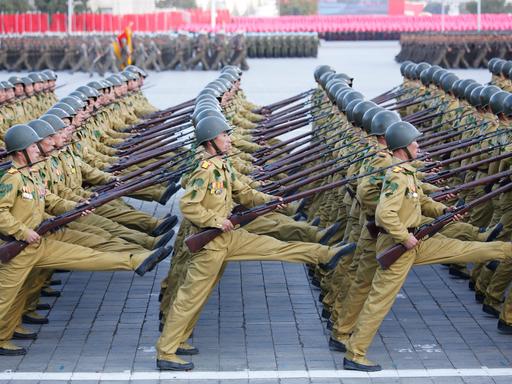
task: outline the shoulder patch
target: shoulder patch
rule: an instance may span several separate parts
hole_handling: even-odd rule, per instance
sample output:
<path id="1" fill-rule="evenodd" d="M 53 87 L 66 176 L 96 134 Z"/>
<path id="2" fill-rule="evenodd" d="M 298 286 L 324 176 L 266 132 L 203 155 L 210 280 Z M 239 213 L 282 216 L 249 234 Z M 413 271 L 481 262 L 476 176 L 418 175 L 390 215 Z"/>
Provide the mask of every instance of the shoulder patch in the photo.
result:
<path id="1" fill-rule="evenodd" d="M 396 166 L 392 168 L 392 172 L 398 173 L 403 171 L 403 168 L 399 167 L 400 166 Z"/>
<path id="2" fill-rule="evenodd" d="M 211 165 L 212 163 L 209 162 L 205 160 L 201 162 L 201 168 L 206 169 L 208 169 Z"/>
<path id="3" fill-rule="evenodd" d="M 7 173 L 13 175 L 11 174 L 15 174 L 19 172 L 18 170 L 14 168 L 10 168 L 7 172 Z"/>

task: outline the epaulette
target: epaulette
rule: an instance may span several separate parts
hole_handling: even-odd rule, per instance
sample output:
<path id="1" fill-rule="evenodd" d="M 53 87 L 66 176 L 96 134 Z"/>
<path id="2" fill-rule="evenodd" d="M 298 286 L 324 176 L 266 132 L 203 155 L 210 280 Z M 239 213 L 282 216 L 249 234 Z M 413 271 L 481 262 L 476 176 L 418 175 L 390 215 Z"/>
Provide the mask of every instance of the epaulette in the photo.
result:
<path id="1" fill-rule="evenodd" d="M 392 168 L 392 172 L 398 173 L 403 171 L 403 168 L 399 167 L 400 166 L 396 166 Z"/>
<path id="2" fill-rule="evenodd" d="M 387 155 L 384 151 L 381 151 L 377 152 L 377 155 L 381 158 L 386 158 L 387 156 Z"/>
<path id="3" fill-rule="evenodd" d="M 7 173 L 12 175 L 20 172 L 15 168 L 10 168 L 7 172 Z"/>
<path id="4" fill-rule="evenodd" d="M 211 165 L 213 163 L 211 163 L 206 160 L 205 160 L 201 162 L 201 168 L 206 169 L 208 169 Z"/>

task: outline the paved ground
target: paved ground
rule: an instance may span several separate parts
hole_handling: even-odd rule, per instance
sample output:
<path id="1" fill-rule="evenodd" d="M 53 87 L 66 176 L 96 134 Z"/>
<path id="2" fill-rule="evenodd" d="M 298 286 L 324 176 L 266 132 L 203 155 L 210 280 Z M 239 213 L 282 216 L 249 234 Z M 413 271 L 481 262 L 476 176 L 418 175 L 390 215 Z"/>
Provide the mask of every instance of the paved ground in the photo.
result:
<path id="1" fill-rule="evenodd" d="M 479 383 L 511 383 L 512 340 L 496 333 L 496 321 L 483 314 L 464 281 L 451 279 L 441 266 L 414 268 L 370 350 L 370 357 L 380 362 L 386 371 L 370 376 L 342 370 L 342 355 L 330 352 L 327 347 L 328 335 L 319 315 L 318 291 L 309 285 L 304 266 L 278 263 L 231 263 L 206 307 L 194 333 L 193 343 L 202 353 L 192 359 L 197 367 L 193 373 L 160 375 L 155 369 L 155 343 L 158 337 L 158 302 L 159 282 L 167 273 L 168 261 L 146 277 L 140 278 L 129 273 L 75 273 L 58 275 L 64 281 L 62 297 L 54 301 L 52 310 L 48 313 L 50 324 L 40 328 L 38 341 L 21 343 L 29 347 L 29 353 L 23 358 L 0 358 L 0 383 L 130 382 L 143 383 L 167 382 L 178 383 L 220 382 L 225 383 L 295 384 L 312 383 Z M 398 51 L 398 43 L 324 43 L 318 59 L 268 60 L 250 60 L 251 70 L 244 75 L 243 83 L 249 99 L 264 104 L 290 96 L 313 86 L 312 73 L 315 66 L 325 63 L 356 77 L 355 87 L 368 96 L 377 95 L 400 82 L 399 67 L 392 59 Z M 193 97 L 205 83 L 215 78 L 213 72 L 168 72 L 149 76 L 147 93 L 156 106 L 165 107 Z M 61 78 L 67 85 L 59 90 L 60 95 L 89 80 L 85 74 L 61 74 Z M 148 212 L 161 216 L 176 208 L 174 199 L 165 207 L 132 201 Z M 472 77 L 483 83 L 490 77 L 487 71 L 459 71 L 460 77 Z"/>

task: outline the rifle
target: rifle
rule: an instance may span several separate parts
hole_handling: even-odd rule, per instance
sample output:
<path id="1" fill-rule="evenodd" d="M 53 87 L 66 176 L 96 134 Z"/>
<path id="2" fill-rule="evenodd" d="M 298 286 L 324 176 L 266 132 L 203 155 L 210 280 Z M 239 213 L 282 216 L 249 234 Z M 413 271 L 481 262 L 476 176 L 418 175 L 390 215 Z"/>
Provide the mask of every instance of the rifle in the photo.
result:
<path id="1" fill-rule="evenodd" d="M 124 142 L 113 147 L 121 150 L 129 148 L 138 144 L 143 143 L 147 140 L 155 138 L 159 138 L 182 130 L 188 128 L 192 126 L 192 122 L 186 122 L 185 124 L 177 125 L 173 122 L 169 122 L 171 123 L 166 123 L 154 128 L 162 128 L 143 135 L 141 134 L 136 134 L 124 141 Z"/>
<path id="2" fill-rule="evenodd" d="M 284 154 L 289 154 L 290 151 L 308 143 L 309 142 L 314 142 L 315 138 L 305 138 L 304 140 L 295 140 L 294 144 L 278 151 L 272 153 L 266 156 L 260 158 L 253 163 L 259 166 L 274 158 Z M 334 134 L 326 137 L 324 136 L 320 137 L 316 137 L 317 141 L 325 142 L 335 136 L 336 132 Z M 324 134 L 334 130 L 337 130 L 337 126 L 334 125 L 322 133 Z"/>
<path id="3" fill-rule="evenodd" d="M 362 175 L 355 175 L 339 180 L 308 190 L 290 196 L 284 197 L 280 200 L 275 200 L 235 214 L 230 215 L 228 219 L 232 222 L 234 226 L 238 225 L 243 226 L 259 216 L 274 210 L 277 206 L 299 200 L 331 189 L 340 187 L 360 178 L 384 171 L 405 163 L 409 163 L 409 160 L 405 160 L 386 167 L 375 169 Z M 200 250 L 209 242 L 224 232 L 220 229 L 216 228 L 207 228 L 193 235 L 189 236 L 185 239 L 185 243 L 191 252 L 196 252 Z M 309 181 L 304 181 L 301 186 L 309 183 Z"/>
<path id="4" fill-rule="evenodd" d="M 135 125 L 130 126 L 122 130 L 122 132 L 127 132 L 132 133 L 134 132 L 145 131 L 151 128 L 160 123 L 170 120 L 170 116 L 164 116 L 160 117 L 156 117 L 150 120 L 147 120 Z M 183 122 L 187 121 L 194 109 L 193 107 L 186 110 L 172 116 L 173 121 L 176 125 L 176 121 L 181 121 Z"/>
<path id="5" fill-rule="evenodd" d="M 256 157 L 260 157 L 267 152 L 271 152 L 275 149 L 282 147 L 294 142 L 295 140 L 304 138 L 305 137 L 318 134 L 321 130 L 326 128 L 330 126 L 333 126 L 340 123 L 338 120 L 317 128 L 319 129 L 311 130 L 287 140 L 274 145 L 257 150 L 252 155 Z"/>
<path id="6" fill-rule="evenodd" d="M 258 137 L 254 137 L 254 141 L 264 141 L 281 135 L 303 127 L 313 122 L 323 118 L 329 114 L 320 115 L 315 117 L 306 117 L 290 123 L 285 124 L 277 129 L 272 129 L 272 132 Z"/>
<path id="7" fill-rule="evenodd" d="M 507 170 L 491 175 L 462 184 L 452 188 L 433 192 L 428 196 L 437 201 L 442 200 L 446 195 L 451 194 L 456 194 L 462 191 L 474 188 L 482 185 L 486 185 L 486 190 L 488 186 L 490 190 L 486 191 L 489 192 L 496 181 L 505 178 L 509 178 L 512 174 L 512 170 Z"/>
<path id="8" fill-rule="evenodd" d="M 440 161 L 436 161 L 424 166 L 418 170 L 422 172 L 429 172 L 432 168 L 443 167 L 446 165 L 479 155 L 508 145 L 508 144 L 501 144 L 481 149 L 466 153 Z"/>
<path id="9" fill-rule="evenodd" d="M 305 111 L 310 111 L 319 106 L 311 106 L 305 107 L 312 103 L 309 101 L 296 104 L 274 115 L 270 116 L 265 120 L 261 121 L 256 128 L 257 129 L 261 128 L 263 131 L 267 128 L 272 126 L 277 125 L 280 120 L 285 121 L 290 118 Z M 306 107 L 301 112 L 300 108 Z"/>
<path id="10" fill-rule="evenodd" d="M 175 131 L 170 135 L 164 138 L 158 137 L 151 139 L 134 146 L 122 151 L 118 151 L 118 156 L 136 155 L 146 151 L 154 149 L 162 146 L 171 142 L 173 142 L 184 136 L 191 134 L 194 131 L 183 131 L 178 135 L 175 134 L 179 131 Z"/>
<path id="11" fill-rule="evenodd" d="M 290 104 L 307 96 L 308 96 L 316 91 L 318 89 L 313 88 L 299 94 L 280 101 L 264 106 L 255 110 L 252 111 L 255 113 L 260 113 L 264 110 L 268 110 L 271 113 L 276 110 L 277 110 L 283 107 L 282 106 Z"/>
<path id="12" fill-rule="evenodd" d="M 49 232 L 54 231 L 63 226 L 81 217 L 84 211 L 91 210 L 125 195 L 129 194 L 137 190 L 142 189 L 154 184 L 154 180 L 146 180 L 139 184 L 124 187 L 111 191 L 108 195 L 104 195 L 93 198 L 89 203 L 82 204 L 67 212 L 58 216 L 43 221 L 35 230 L 41 236 Z M 15 257 L 29 245 L 27 242 L 17 240 L 11 236 L 2 236 L 1 239 L 8 242 L 0 246 L 0 262 L 7 263 Z"/>
<path id="13" fill-rule="evenodd" d="M 463 214 L 470 211 L 474 207 L 487 201 L 501 194 L 512 190 L 512 181 L 503 186 L 470 202 L 454 208 L 450 211 L 440 216 L 430 223 L 422 226 L 412 233 L 419 240 L 423 240 L 435 234 L 447 224 L 452 221 L 454 216 Z M 407 251 L 407 250 L 403 244 L 399 243 L 389 248 L 377 255 L 377 260 L 383 269 L 387 269 Z"/>
<path id="14" fill-rule="evenodd" d="M 177 111 L 188 107 L 194 104 L 195 102 L 195 98 L 194 98 L 181 103 L 171 107 L 161 110 L 150 113 L 141 117 L 144 119 L 152 119 L 152 118 L 164 115 L 169 115 Z"/>
<path id="15" fill-rule="evenodd" d="M 439 135 L 431 135 L 422 140 L 418 140 L 419 144 L 426 147 L 431 146 L 431 145 L 441 141 L 445 141 L 457 136 L 464 134 L 466 132 L 474 130 L 486 125 L 490 122 L 486 121 L 477 125 L 473 127 L 464 129 L 462 130 L 458 130 L 439 133 Z M 470 123 L 467 125 L 471 125 L 474 123 Z"/>
<path id="16" fill-rule="evenodd" d="M 131 159 L 123 159 L 112 165 L 105 170 L 108 172 L 115 172 L 141 162 L 152 159 L 159 156 L 166 154 L 193 142 L 194 140 L 191 139 L 183 142 L 178 142 L 174 144 L 165 146 L 161 148 L 146 152 L 142 155 L 138 157 Z"/>
<path id="17" fill-rule="evenodd" d="M 444 179 L 451 177 L 456 174 L 464 171 L 474 169 L 487 164 L 502 160 L 507 158 L 512 157 L 512 152 L 504 152 L 502 154 L 475 162 L 449 170 L 438 172 L 434 175 L 428 176 L 421 181 L 429 183 L 433 183 L 439 180 Z"/>
<path id="18" fill-rule="evenodd" d="M 175 166 L 182 162 L 186 161 L 194 157 L 196 155 L 193 153 L 186 155 L 190 150 L 184 150 L 184 151 L 177 153 L 176 156 L 161 159 L 154 162 L 129 173 L 123 175 L 118 178 L 118 180 L 112 181 L 92 188 L 93 192 L 101 193 L 106 191 L 115 187 L 116 183 L 120 182 L 122 183 L 143 174 L 160 168 L 164 166 L 167 168 L 170 168 Z M 169 163 L 169 165 L 165 165 Z"/>

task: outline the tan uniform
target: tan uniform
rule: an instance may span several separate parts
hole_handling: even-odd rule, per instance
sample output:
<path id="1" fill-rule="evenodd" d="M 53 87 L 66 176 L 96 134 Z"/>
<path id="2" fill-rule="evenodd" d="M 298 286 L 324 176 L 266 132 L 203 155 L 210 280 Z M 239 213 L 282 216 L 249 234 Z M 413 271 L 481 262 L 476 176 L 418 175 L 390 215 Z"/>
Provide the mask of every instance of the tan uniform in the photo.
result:
<path id="1" fill-rule="evenodd" d="M 367 365 L 365 357 L 372 340 L 382 321 L 389 311 L 412 266 L 424 264 L 472 262 L 494 259 L 512 258 L 512 244 L 500 242 L 487 243 L 467 242 L 447 238 L 442 235 L 438 234 L 428 239 L 419 242 L 416 247 L 406 252 L 388 269 L 377 268 L 371 290 L 358 319 L 354 330 L 347 344 L 347 358 Z M 376 212 L 376 223 L 387 233 L 381 233 L 377 240 L 377 254 L 395 244 L 403 242 L 408 239 L 410 231 L 421 224 L 422 214 L 433 217 L 439 216 L 444 212 L 445 206 L 432 200 L 424 195 L 416 176 L 414 167 L 405 164 L 388 171 L 383 182 L 383 186 Z"/>
<path id="2" fill-rule="evenodd" d="M 192 255 L 185 280 L 179 290 L 167 316 L 163 332 L 157 344 L 158 359 L 173 359 L 178 346 L 187 340 L 191 333 L 201 309 L 220 276 L 224 263 L 228 261 L 255 260 L 282 260 L 294 262 L 311 263 L 326 262 L 332 256 L 326 247 L 314 244 L 296 243 L 285 243 L 267 236 L 254 235 L 241 228 L 233 231 L 223 233 L 210 242 L 200 251 Z M 249 207 L 271 201 L 272 197 L 256 191 L 239 181 L 230 165 L 218 157 L 207 161 L 202 161 L 190 176 L 185 193 L 180 202 L 180 207 L 185 218 L 191 222 L 193 231 L 196 232 L 202 228 L 219 228 L 230 213 L 235 199 L 244 205 Z"/>

